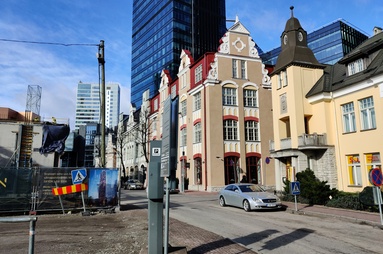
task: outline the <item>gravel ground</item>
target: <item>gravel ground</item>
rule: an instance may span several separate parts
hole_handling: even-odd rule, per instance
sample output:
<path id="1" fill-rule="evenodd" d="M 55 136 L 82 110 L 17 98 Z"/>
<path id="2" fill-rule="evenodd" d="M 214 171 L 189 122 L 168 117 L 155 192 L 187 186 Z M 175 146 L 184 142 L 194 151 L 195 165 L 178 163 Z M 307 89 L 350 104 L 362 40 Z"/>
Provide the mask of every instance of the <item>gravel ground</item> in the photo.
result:
<path id="1" fill-rule="evenodd" d="M 146 249 L 148 239 L 147 210 L 130 210 L 113 213 L 99 213 L 89 216 L 84 216 L 81 214 L 39 215 L 36 223 L 35 234 L 34 253 L 44 254 L 49 253 L 61 254 L 62 253 L 80 254 L 91 253 L 111 253 L 115 254 L 122 253 L 140 253 L 141 249 Z M 19 222 L 17 223 L 0 223 L 1 227 L 0 234 L 0 253 L 24 254 L 28 253 L 29 243 L 29 222 Z"/>

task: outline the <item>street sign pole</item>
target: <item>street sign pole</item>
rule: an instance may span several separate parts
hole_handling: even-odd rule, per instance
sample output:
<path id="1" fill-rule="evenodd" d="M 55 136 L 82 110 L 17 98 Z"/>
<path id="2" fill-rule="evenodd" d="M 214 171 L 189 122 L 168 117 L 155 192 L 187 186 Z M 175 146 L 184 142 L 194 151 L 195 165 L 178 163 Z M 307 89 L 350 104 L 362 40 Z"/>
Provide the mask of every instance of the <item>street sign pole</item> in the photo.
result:
<path id="1" fill-rule="evenodd" d="M 382 209 L 382 198 L 380 188 L 377 186 L 374 187 L 374 188 L 376 192 L 376 196 L 378 200 L 379 211 L 380 215 L 381 225 L 383 225 Z"/>
<path id="2" fill-rule="evenodd" d="M 290 185 L 290 194 L 294 195 L 295 203 L 295 209 L 296 213 L 298 211 L 297 204 L 297 195 L 301 194 L 300 193 L 300 183 L 298 182 L 291 182 Z"/>

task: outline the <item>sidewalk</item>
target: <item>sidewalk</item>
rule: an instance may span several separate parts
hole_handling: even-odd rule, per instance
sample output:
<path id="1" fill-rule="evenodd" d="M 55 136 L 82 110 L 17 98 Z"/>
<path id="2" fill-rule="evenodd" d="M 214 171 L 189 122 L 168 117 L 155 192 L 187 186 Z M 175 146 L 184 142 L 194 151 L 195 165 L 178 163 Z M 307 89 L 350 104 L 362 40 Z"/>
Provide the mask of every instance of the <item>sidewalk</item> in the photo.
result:
<path id="1" fill-rule="evenodd" d="M 379 227 L 383 229 L 381 222 L 380 214 L 376 213 L 354 210 L 343 209 L 339 208 L 335 208 L 317 205 L 309 206 L 311 205 L 297 203 L 297 212 L 294 202 L 281 202 L 287 206 L 287 211 L 291 211 L 293 213 L 313 215 L 322 216 L 328 216 L 335 217 L 357 223 L 364 223 Z"/>

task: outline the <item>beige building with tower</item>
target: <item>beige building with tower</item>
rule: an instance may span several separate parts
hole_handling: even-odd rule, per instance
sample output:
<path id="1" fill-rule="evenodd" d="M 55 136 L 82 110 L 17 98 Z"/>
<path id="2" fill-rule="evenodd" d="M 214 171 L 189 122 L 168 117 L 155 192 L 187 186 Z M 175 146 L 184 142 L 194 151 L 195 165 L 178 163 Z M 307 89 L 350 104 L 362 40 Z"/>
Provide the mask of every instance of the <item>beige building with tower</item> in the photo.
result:
<path id="1" fill-rule="evenodd" d="M 272 137 L 273 131 L 271 104 L 271 87 L 267 69 L 264 66 L 249 32 L 238 19 L 222 38 L 218 53 L 207 53 L 195 62 L 189 51 L 183 50 L 180 56 L 181 63 L 178 74 L 178 79 L 172 81 L 166 71 L 162 73 L 162 80 L 158 95 L 151 99 L 152 118 L 154 122 L 152 139 L 161 139 L 161 118 L 163 103 L 169 95 L 173 98 L 178 97 L 179 103 L 178 134 L 178 148 L 177 178 L 182 180 L 182 171 L 189 189 L 211 191 L 215 191 L 230 183 L 243 181 L 256 183 L 271 187 L 275 185 L 274 161 L 267 159 L 269 155 L 269 141 Z M 185 164 L 185 171 L 181 169 Z"/>

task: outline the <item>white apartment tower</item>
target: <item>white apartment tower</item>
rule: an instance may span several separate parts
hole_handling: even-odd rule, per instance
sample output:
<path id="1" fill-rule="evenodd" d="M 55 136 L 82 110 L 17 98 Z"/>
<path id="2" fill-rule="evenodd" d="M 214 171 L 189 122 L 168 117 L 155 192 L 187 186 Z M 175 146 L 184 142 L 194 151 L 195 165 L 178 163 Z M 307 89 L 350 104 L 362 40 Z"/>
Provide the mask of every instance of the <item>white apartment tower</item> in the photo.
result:
<path id="1" fill-rule="evenodd" d="M 101 95 L 100 90 L 100 85 L 97 83 L 84 83 L 80 81 L 78 84 L 77 92 L 76 109 L 75 129 L 79 129 L 80 126 L 89 123 L 101 123 L 100 112 Z M 118 119 L 120 111 L 120 85 L 117 83 L 107 83 L 105 86 L 105 124 L 107 128 L 113 128 L 118 125 Z"/>

